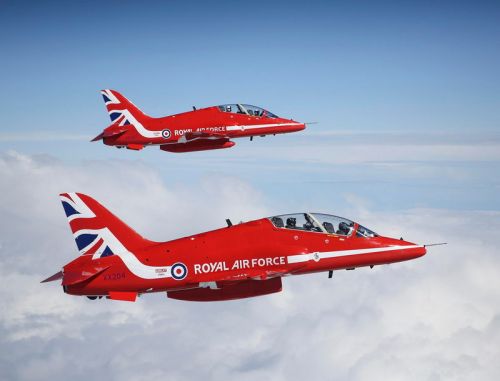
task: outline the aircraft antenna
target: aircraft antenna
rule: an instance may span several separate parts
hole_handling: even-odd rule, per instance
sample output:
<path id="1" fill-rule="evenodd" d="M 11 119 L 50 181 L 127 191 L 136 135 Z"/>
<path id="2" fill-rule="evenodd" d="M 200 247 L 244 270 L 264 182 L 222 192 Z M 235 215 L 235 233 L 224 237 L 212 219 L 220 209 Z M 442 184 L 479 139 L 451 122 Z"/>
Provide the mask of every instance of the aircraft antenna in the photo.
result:
<path id="1" fill-rule="evenodd" d="M 448 243 L 444 242 L 443 243 L 439 243 L 425 244 L 422 246 L 427 247 L 434 246 L 445 245 Z"/>

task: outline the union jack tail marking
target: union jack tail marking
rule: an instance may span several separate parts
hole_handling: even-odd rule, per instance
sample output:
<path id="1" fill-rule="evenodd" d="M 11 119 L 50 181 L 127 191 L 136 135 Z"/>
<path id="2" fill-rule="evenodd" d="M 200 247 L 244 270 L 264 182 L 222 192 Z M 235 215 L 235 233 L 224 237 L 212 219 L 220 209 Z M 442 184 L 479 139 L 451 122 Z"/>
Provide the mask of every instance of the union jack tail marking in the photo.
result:
<path id="1" fill-rule="evenodd" d="M 92 198 L 83 194 L 77 193 L 62 193 L 60 198 L 78 249 L 81 255 L 90 255 L 94 258 L 110 256 L 119 252 L 130 251 L 135 249 L 142 248 L 153 243 L 145 239 Z"/>
<path id="2" fill-rule="evenodd" d="M 157 243 L 144 238 L 115 216 L 103 206 L 91 197 L 80 193 L 62 193 L 60 197 L 80 254 L 91 260 L 112 256 L 118 256 L 127 268 L 136 276 L 145 279 L 155 279 L 172 277 L 171 266 L 149 266 L 141 262 L 136 255 L 135 252 Z M 184 267 L 176 271 L 176 280 L 182 279 L 188 274 L 184 264 L 177 264 Z"/>
<path id="3" fill-rule="evenodd" d="M 136 106 L 130 101 L 118 92 L 114 90 L 106 89 L 101 91 L 102 96 L 111 120 L 114 124 L 116 123 L 121 126 L 146 122 L 151 118 L 145 114 Z"/>

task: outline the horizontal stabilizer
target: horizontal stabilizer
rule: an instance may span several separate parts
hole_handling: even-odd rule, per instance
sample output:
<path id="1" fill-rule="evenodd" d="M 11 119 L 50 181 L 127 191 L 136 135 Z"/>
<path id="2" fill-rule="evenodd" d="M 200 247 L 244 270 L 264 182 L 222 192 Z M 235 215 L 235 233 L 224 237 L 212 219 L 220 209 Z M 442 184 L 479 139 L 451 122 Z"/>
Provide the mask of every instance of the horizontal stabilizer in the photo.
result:
<path id="1" fill-rule="evenodd" d="M 101 140 L 104 138 L 104 133 L 102 133 L 92 139 L 91 142 L 93 142 Z"/>
<path id="2" fill-rule="evenodd" d="M 91 140 L 91 142 L 93 142 L 101 140 L 105 138 L 116 137 L 124 133 L 128 130 L 127 127 L 121 126 L 117 124 L 113 124 L 103 130 L 103 132 Z"/>
<path id="3" fill-rule="evenodd" d="M 109 266 L 104 267 L 87 268 L 77 271 L 69 271 L 64 273 L 62 285 L 65 286 L 72 285 L 83 282 L 89 280 L 94 277 L 105 271 Z"/>
<path id="4" fill-rule="evenodd" d="M 63 278 L 63 273 L 64 272 L 60 271 L 59 272 L 40 282 L 43 283 L 50 282 L 58 280 Z"/>
<path id="5" fill-rule="evenodd" d="M 127 131 L 127 128 L 116 129 L 116 128 L 112 130 L 109 130 L 111 131 L 105 130 L 103 133 L 103 138 L 114 137 L 115 137 L 124 133 Z"/>

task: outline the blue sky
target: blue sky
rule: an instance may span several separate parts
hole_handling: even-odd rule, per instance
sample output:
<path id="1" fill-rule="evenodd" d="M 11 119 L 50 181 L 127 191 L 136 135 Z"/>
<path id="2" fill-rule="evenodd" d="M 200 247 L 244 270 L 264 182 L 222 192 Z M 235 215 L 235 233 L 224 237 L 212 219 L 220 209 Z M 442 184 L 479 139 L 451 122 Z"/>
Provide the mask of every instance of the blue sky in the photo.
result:
<path id="1" fill-rule="evenodd" d="M 500 227 L 500 10 L 499 1 L 383 1 L 183 2 L 163 1 L 49 2 L 1 1 L 0 14 L 0 380 L 108 379 L 113 380 L 253 380 L 257 379 L 290 380 L 469 380 L 500 379 L 500 279 L 497 235 Z M 137 303 L 92 302 L 63 294 L 57 284 L 38 283 L 78 255 L 57 195 L 69 191 L 81 191 L 93 196 L 145 236 L 155 240 L 165 240 L 224 226 L 226 217 L 238 221 L 269 215 L 306 210 L 337 214 L 357 221 L 381 234 L 423 243 L 448 242 L 446 246 L 434 246 L 425 257 L 410 262 L 353 271 L 338 271 L 330 281 L 324 274 L 285 278 L 281 294 L 228 303 L 194 304 L 168 300 L 160 294 L 141 297 Z M 151 116 L 161 116 L 210 105 L 238 102 L 259 105 L 281 116 L 317 123 L 301 133 L 239 141 L 232 149 L 175 155 L 152 148 L 134 152 L 88 142 L 110 123 L 98 90 L 116 88 Z"/>
<path id="2" fill-rule="evenodd" d="M 311 193 L 323 208 L 336 195 L 331 207 L 339 209 L 345 201 L 340 195 L 355 192 L 381 209 L 421 206 L 474 209 L 500 209 L 498 155 L 475 156 L 486 143 L 493 152 L 499 144 L 500 34 L 500 8 L 496 2 L 293 2 L 238 4 L 234 2 L 146 2 L 71 3 L 5 2 L 0 17 L 2 56 L 0 67 L 2 113 L 0 117 L 0 149 L 55 156 L 63 161 L 100 160 L 140 160 L 160 170 L 168 181 L 191 181 L 215 172 L 242 177 L 274 199 L 284 187 L 294 195 L 293 204 L 308 206 Z M 177 156 L 150 149 L 141 153 L 116 151 L 87 141 L 109 124 L 97 90 L 110 87 L 121 91 L 148 114 L 159 116 L 185 111 L 193 105 L 204 106 L 237 101 L 260 105 L 280 115 L 304 121 L 318 121 L 304 133 L 247 143 L 238 140 L 236 148 L 226 151 Z M 365 160 L 348 151 L 336 152 L 337 146 L 366 145 L 360 152 L 375 152 L 389 143 L 395 147 L 424 145 L 432 149 L 375 160 L 376 153 Z M 329 154 L 333 160 L 314 160 L 309 165 L 303 147 L 312 145 L 321 140 L 324 157 Z M 287 152 L 286 159 L 273 154 L 276 145 Z M 453 154 L 464 145 L 475 152 Z M 354 160 L 335 164 L 339 154 Z M 414 177 L 415 171 L 428 173 Z"/>
<path id="3" fill-rule="evenodd" d="M 45 123 L 49 123 L 54 130 L 87 133 L 88 128 L 101 125 L 102 113 L 98 115 L 96 90 L 106 87 L 119 89 L 156 116 L 188 109 L 192 104 L 208 105 L 236 100 L 260 103 L 281 114 L 292 114 L 298 118 L 322 122 L 316 129 L 391 130 L 434 130 L 495 129 L 499 120 L 496 111 L 499 82 L 497 70 L 500 59 L 498 17 L 500 12 L 496 3 L 436 2 L 366 2 L 297 2 L 237 4 L 233 2 L 207 3 L 149 2 L 145 5 L 109 1 L 96 7 L 92 2 L 67 5 L 13 2 L 2 7 L 2 103 L 10 113 L 2 116 L 3 125 L 32 125 L 33 119 L 18 100 L 22 97 Z"/>

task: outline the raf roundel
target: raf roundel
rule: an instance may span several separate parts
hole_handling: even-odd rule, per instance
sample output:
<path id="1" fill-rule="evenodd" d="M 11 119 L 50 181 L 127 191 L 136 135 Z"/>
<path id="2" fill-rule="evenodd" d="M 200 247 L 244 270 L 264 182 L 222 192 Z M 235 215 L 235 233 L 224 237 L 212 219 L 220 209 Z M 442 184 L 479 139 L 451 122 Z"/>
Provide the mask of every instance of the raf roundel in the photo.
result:
<path id="1" fill-rule="evenodd" d="M 166 129 L 162 130 L 162 137 L 166 139 L 170 138 L 171 134 L 170 130 Z"/>
<path id="2" fill-rule="evenodd" d="M 172 278 L 176 280 L 180 280 L 184 279 L 187 275 L 187 267 L 182 263 L 178 262 L 178 263 L 173 264 L 171 268 L 171 272 Z"/>

